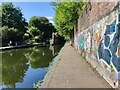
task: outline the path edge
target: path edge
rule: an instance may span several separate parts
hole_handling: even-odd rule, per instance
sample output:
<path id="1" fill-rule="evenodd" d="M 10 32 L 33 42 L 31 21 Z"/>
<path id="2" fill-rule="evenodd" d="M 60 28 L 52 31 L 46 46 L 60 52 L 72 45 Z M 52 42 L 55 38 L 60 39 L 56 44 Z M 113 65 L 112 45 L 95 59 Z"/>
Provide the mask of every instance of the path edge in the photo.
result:
<path id="1" fill-rule="evenodd" d="M 57 56 L 53 59 L 52 66 L 51 64 L 48 68 L 48 71 L 43 80 L 43 84 L 42 82 L 41 86 L 38 87 L 40 88 L 47 88 L 48 84 L 49 84 L 50 80 L 51 79 L 57 65 L 60 58 L 61 53 L 63 50 L 66 44 L 66 42 L 63 47 L 61 49 Z"/>

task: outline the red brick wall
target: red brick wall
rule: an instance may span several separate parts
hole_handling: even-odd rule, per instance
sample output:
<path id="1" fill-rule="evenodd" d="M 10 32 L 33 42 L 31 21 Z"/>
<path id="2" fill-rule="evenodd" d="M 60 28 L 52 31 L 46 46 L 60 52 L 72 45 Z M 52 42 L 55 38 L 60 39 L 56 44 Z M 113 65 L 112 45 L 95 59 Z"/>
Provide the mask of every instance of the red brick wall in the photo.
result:
<path id="1" fill-rule="evenodd" d="M 92 2 L 88 3 L 88 4 L 86 8 L 86 10 L 87 11 L 83 12 L 82 16 L 79 17 L 78 22 L 78 32 L 82 31 L 83 30 L 84 30 L 89 27 L 96 22 L 98 21 L 96 20 L 98 20 L 105 16 L 110 12 L 113 10 L 116 5 L 116 3 L 114 2 Z"/>

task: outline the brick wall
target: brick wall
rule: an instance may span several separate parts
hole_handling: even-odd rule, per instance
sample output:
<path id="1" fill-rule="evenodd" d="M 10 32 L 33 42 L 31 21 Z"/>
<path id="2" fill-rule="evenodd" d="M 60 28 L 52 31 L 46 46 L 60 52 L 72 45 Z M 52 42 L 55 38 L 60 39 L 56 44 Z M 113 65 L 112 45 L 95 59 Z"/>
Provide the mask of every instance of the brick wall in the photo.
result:
<path id="1" fill-rule="evenodd" d="M 110 12 L 115 8 L 116 4 L 115 2 L 92 2 L 88 3 L 88 4 L 86 8 L 86 10 L 87 11 L 83 12 L 82 16 L 79 17 L 78 22 L 78 32 L 79 32 L 86 29 L 87 28 L 93 24 L 97 21 L 100 20 L 100 19 L 108 14 L 110 13 L 108 12 Z"/>
<path id="2" fill-rule="evenodd" d="M 120 22 L 120 13 L 118 5 L 118 3 L 114 2 L 92 2 L 88 4 L 86 8 L 86 11 L 83 12 L 82 16 L 79 17 L 77 25 L 75 30 L 74 31 L 74 45 L 77 50 L 81 52 L 84 57 L 85 57 L 87 61 L 91 63 L 91 64 L 100 74 L 101 75 L 109 82 L 112 87 L 118 87 L 118 79 L 120 79 L 120 78 L 118 75 L 120 72 L 120 34 L 120 30 L 118 26 L 118 25 Z"/>

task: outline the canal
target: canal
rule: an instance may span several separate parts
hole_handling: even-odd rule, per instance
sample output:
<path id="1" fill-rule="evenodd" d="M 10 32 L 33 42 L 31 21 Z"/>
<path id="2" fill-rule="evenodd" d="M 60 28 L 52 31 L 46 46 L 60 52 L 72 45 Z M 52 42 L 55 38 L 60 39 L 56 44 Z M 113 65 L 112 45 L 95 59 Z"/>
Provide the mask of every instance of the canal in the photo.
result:
<path id="1" fill-rule="evenodd" d="M 47 72 L 47 69 L 49 65 L 52 61 L 53 59 L 58 53 L 62 47 L 64 45 L 53 45 L 55 46 L 45 47 L 36 47 L 28 48 L 18 49 L 8 50 L 1 52 L 2 54 L 2 85 L 0 87 L 5 88 L 33 88 L 33 84 L 36 84 L 39 80 L 43 80 L 44 77 Z"/>

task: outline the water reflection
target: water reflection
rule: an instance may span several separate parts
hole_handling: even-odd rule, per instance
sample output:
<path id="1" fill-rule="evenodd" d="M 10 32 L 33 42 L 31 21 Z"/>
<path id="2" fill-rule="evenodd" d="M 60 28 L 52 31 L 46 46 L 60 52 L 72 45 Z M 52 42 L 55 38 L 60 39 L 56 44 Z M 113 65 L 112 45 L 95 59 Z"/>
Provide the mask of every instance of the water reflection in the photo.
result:
<path id="1" fill-rule="evenodd" d="M 43 68 L 48 66 L 49 64 L 49 63 L 53 57 L 52 51 L 47 47 L 45 48 L 46 47 L 42 48 L 35 48 L 35 50 L 31 53 L 29 58 L 30 62 L 32 68 Z"/>
<path id="2" fill-rule="evenodd" d="M 15 50 L 9 51 L 7 52 L 6 50 L 6 52 L 2 54 L 2 78 L 4 85 L 6 85 L 8 87 L 15 87 L 15 83 L 17 82 L 21 82 L 23 81 L 23 77 L 24 77 L 26 72 L 28 68 L 28 63 L 27 65 L 28 60 L 26 58 L 24 54 L 26 53 L 22 51 L 24 50 L 17 49 L 19 50 Z"/>
<path id="3" fill-rule="evenodd" d="M 37 47 L 21 49 L 17 49 L 11 50 L 3 51 L 2 56 L 2 82 L 3 86 L 10 88 L 12 87 L 13 88 L 18 88 L 16 87 L 23 88 L 30 88 L 34 85 L 32 84 L 35 83 L 41 79 L 43 79 L 43 78 L 46 73 L 45 68 L 48 67 L 49 63 L 51 62 L 53 58 L 58 52 L 62 46 L 62 45 L 53 46 L 49 48 L 50 47 Z"/>

